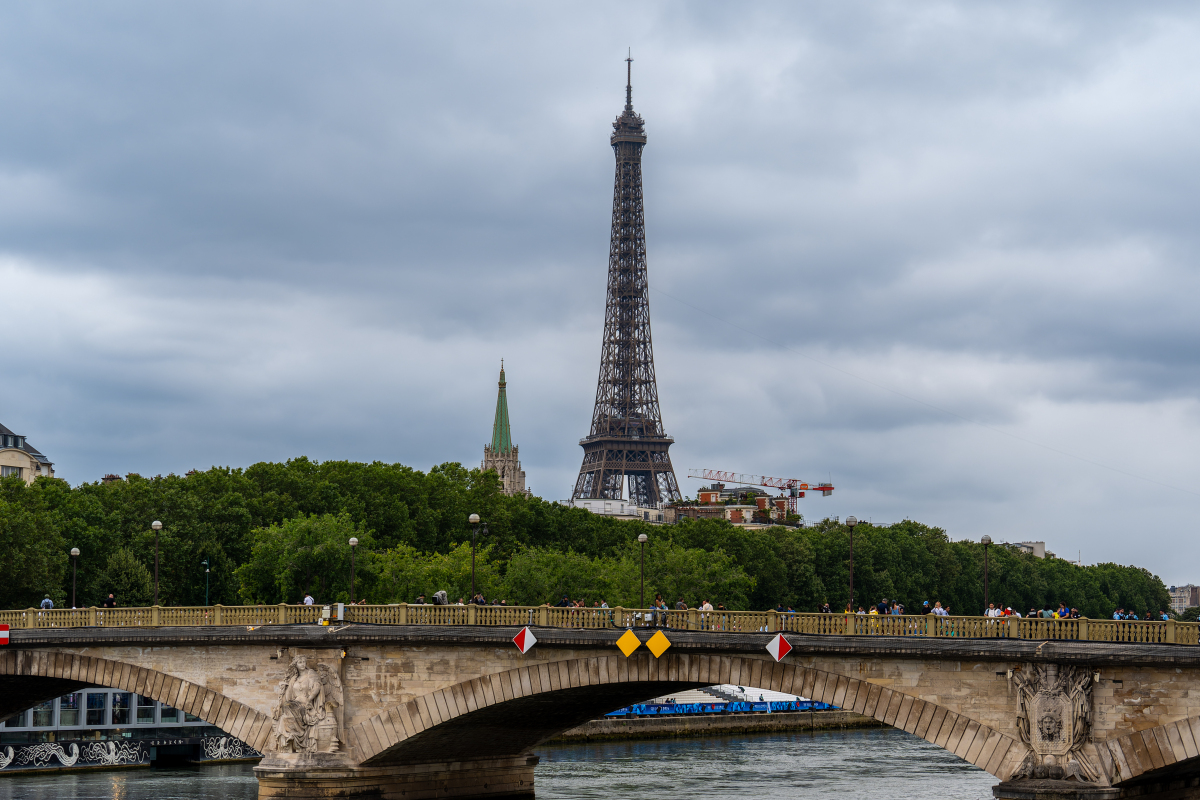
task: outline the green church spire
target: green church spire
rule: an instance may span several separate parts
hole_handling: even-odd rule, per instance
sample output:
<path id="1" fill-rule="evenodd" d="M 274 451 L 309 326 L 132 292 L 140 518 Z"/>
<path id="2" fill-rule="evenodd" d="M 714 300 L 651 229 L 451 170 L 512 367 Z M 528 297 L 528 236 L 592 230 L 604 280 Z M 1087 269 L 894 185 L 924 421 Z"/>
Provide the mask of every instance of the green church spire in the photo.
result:
<path id="1" fill-rule="evenodd" d="M 502 359 L 498 388 L 498 393 L 491 449 L 492 454 L 506 454 L 512 452 L 512 444 L 508 409 L 506 395 L 506 384 L 504 368 Z"/>

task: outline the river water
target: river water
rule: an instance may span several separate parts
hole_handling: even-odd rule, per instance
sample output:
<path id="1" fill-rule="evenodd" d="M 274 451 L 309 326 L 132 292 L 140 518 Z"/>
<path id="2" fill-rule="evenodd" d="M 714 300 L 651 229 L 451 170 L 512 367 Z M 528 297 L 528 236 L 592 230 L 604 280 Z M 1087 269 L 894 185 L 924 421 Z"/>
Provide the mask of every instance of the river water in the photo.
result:
<path id="1" fill-rule="evenodd" d="M 542 758 L 536 773 L 537 800 L 688 797 L 692 800 L 821 800 L 833 796 L 850 800 L 990 800 L 995 778 L 931 744 L 896 729 L 861 730 L 542 746 L 537 751 Z M 251 764 L 207 767 L 90 772 L 67 772 L 0 777 L 0 800 L 255 800 L 258 791 Z"/>

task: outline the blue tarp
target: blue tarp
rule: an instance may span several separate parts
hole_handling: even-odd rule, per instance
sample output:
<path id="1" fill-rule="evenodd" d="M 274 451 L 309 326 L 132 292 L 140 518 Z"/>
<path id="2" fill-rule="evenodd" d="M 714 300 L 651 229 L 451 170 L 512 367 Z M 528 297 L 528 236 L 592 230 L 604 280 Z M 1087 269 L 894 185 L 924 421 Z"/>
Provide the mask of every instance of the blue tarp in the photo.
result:
<path id="1" fill-rule="evenodd" d="M 730 702 L 694 703 L 635 704 L 609 713 L 604 716 L 635 716 L 703 714 L 763 712 L 762 713 L 834 710 L 834 706 L 824 703 L 809 701 L 784 701 L 780 702 Z"/>

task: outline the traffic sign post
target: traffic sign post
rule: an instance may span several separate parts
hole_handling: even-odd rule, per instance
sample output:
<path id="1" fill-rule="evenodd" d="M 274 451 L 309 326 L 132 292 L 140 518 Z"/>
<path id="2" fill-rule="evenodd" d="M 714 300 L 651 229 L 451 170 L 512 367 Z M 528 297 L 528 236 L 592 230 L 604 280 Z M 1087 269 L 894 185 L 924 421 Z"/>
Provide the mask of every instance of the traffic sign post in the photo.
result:
<path id="1" fill-rule="evenodd" d="M 786 640 L 782 634 L 778 634 L 767 644 L 766 649 L 776 662 L 780 661 L 793 649 L 789 642 Z"/>
<path id="2" fill-rule="evenodd" d="M 526 625 L 512 640 L 522 654 L 526 653 L 536 644 L 537 640 L 530 628 Z"/>
<path id="3" fill-rule="evenodd" d="M 655 658 L 659 658 L 671 645 L 670 641 L 661 630 L 654 634 L 646 643 L 647 648 L 652 652 Z"/>
<path id="4" fill-rule="evenodd" d="M 617 639 L 616 644 L 623 654 L 628 658 L 642 643 L 630 628 L 622 636 Z"/>

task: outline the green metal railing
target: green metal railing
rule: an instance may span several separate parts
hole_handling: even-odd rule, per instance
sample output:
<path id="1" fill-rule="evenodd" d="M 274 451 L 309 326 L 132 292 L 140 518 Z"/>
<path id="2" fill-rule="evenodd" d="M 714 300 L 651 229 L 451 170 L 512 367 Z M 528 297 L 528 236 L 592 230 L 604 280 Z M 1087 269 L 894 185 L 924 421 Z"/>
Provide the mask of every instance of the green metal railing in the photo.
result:
<path id="1" fill-rule="evenodd" d="M 868 636 L 994 638 L 1200 645 L 1200 624 L 1171 621 L 1145 621 L 927 616 L 886 616 L 841 614 L 676 610 L 569 608 L 542 606 L 502 606 L 393 604 L 344 606 L 344 618 L 333 622 L 388 625 L 491 626 L 534 626 L 600 629 L 661 626 L 668 629 L 717 632 L 786 632 L 804 634 Z M 35 609 L 0 611 L 0 623 L 18 629 L 92 627 L 231 626 L 255 627 L 265 625 L 319 623 L 323 615 L 322 605 L 276 605 L 243 606 L 98 608 L 41 610 Z"/>

